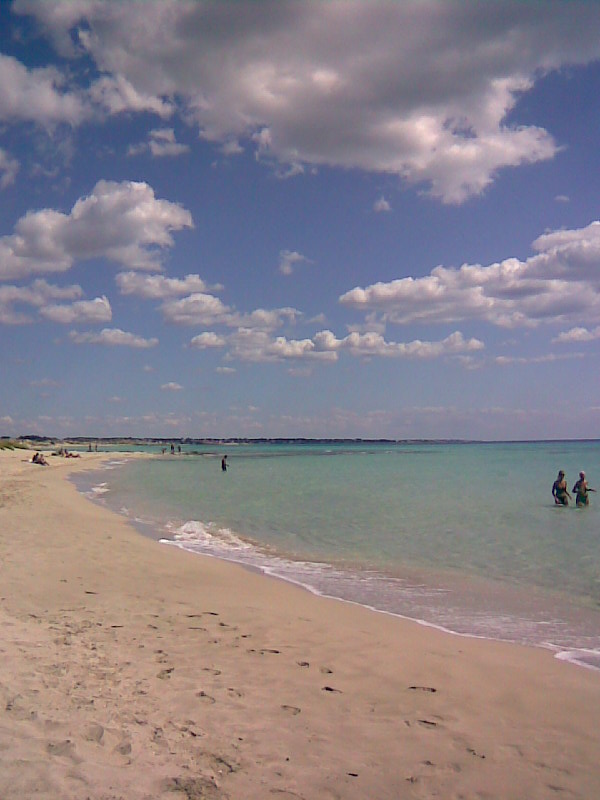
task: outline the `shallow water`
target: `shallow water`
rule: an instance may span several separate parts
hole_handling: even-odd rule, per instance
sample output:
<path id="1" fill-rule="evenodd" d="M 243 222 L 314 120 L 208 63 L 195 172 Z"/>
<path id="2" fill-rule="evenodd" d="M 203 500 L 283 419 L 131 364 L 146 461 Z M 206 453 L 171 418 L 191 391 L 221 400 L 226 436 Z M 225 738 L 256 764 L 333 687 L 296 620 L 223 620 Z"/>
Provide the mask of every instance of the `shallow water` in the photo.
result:
<path id="1" fill-rule="evenodd" d="M 600 668 L 600 494 L 592 495 L 589 509 L 555 508 L 549 489 L 560 467 L 566 471 L 570 489 L 580 469 L 585 468 L 592 486 L 600 471 L 600 441 L 490 444 L 262 444 L 227 446 L 229 471 L 221 473 L 219 453 L 168 455 L 119 465 L 94 477 L 95 498 L 128 515 L 143 531 L 172 545 L 244 563 L 301 584 L 315 591 L 426 622 L 455 632 L 554 647 L 564 657 Z M 92 488 L 88 475 L 79 486 L 89 492 Z"/>

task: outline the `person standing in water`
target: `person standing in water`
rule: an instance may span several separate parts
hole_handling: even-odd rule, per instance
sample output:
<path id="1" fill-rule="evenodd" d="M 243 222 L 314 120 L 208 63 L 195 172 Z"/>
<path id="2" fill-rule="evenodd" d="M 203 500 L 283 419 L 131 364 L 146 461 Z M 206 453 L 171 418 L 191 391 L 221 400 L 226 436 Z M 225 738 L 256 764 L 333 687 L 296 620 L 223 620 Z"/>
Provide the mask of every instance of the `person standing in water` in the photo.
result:
<path id="1" fill-rule="evenodd" d="M 226 472 L 228 467 L 227 462 L 227 455 L 224 455 L 221 461 L 221 468 L 223 472 Z"/>
<path id="2" fill-rule="evenodd" d="M 581 471 L 579 474 L 579 478 L 572 490 L 576 495 L 576 507 L 589 506 L 589 499 L 588 492 L 595 492 L 596 490 L 589 487 L 586 479 L 585 472 Z"/>
<path id="3" fill-rule="evenodd" d="M 552 487 L 552 493 L 556 505 L 560 505 L 567 506 L 569 497 L 571 500 L 572 498 L 567 489 L 567 485 L 564 470 L 559 470 L 557 479 L 556 479 Z"/>

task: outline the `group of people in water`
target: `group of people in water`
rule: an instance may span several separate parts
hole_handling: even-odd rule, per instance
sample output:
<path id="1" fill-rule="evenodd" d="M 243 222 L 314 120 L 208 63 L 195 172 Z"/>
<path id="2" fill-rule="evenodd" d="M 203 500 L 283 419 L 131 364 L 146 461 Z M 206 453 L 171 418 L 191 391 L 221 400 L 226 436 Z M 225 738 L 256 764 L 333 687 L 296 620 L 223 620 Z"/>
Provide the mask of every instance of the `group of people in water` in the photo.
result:
<path id="1" fill-rule="evenodd" d="M 552 487 L 552 494 L 554 498 L 555 505 L 569 506 L 569 499 L 573 499 L 567 488 L 567 484 L 564 470 L 560 470 L 556 479 Z M 589 487 L 586 478 L 585 472 L 581 471 L 579 474 L 579 478 L 573 486 L 572 491 L 575 495 L 575 503 L 577 507 L 589 506 L 589 492 L 595 492 L 596 490 Z"/>

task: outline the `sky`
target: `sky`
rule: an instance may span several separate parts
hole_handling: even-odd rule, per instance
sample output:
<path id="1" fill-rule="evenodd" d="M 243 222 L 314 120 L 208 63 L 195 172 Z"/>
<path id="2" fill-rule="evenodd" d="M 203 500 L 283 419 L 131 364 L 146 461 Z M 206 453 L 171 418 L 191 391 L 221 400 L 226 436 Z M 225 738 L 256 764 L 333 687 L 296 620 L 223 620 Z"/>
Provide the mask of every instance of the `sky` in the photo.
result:
<path id="1" fill-rule="evenodd" d="M 313 2 L 244 0 L 138 2 L 3 0 L 0 4 L 0 434 L 9 436 L 300 437 L 486 440 L 600 438 L 600 3 L 439 0 Z"/>

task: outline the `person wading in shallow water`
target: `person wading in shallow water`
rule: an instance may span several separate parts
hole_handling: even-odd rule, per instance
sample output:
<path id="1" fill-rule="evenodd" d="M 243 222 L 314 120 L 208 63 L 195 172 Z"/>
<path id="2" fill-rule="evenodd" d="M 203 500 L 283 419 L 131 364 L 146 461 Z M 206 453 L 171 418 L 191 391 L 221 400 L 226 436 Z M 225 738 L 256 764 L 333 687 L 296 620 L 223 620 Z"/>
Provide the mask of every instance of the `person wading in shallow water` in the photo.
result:
<path id="1" fill-rule="evenodd" d="M 227 455 L 224 455 L 221 461 L 221 468 L 223 472 L 226 472 L 228 467 L 227 460 Z"/>
<path id="2" fill-rule="evenodd" d="M 557 479 L 556 479 L 552 487 L 552 493 L 556 505 L 568 506 L 568 498 L 572 499 L 567 489 L 567 485 L 564 470 L 559 470 Z"/>
<path id="3" fill-rule="evenodd" d="M 588 492 L 595 492 L 596 490 L 589 487 L 585 476 L 585 472 L 581 471 L 579 474 L 579 478 L 573 487 L 572 491 L 576 494 L 576 506 L 581 507 L 589 505 L 589 499 Z"/>

